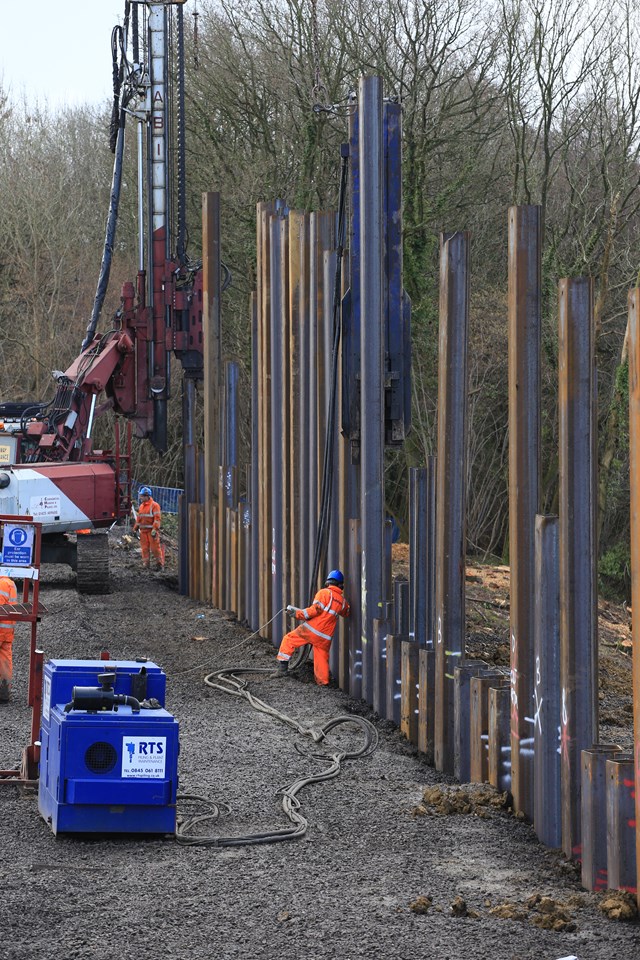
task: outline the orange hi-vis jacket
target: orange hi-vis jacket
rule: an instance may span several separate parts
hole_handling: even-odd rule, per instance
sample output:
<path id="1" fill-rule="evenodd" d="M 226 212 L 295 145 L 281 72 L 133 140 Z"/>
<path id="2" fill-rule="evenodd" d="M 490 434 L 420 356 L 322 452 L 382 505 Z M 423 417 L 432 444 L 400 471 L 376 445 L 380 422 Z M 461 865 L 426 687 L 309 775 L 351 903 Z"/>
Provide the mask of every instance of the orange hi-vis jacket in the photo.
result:
<path id="1" fill-rule="evenodd" d="M 138 509 L 136 525 L 140 530 L 149 532 L 153 529 L 159 530 L 161 522 L 161 510 L 159 504 L 151 498 L 147 502 L 141 503 Z"/>
<path id="2" fill-rule="evenodd" d="M 15 621 L 4 621 L 0 619 L 0 681 L 11 681 L 13 672 L 12 651 L 14 636 Z M 0 579 L 0 618 L 1 618 L 2 605 L 17 603 L 17 587 L 11 578 L 3 576 Z"/>
<path id="3" fill-rule="evenodd" d="M 305 609 L 296 609 L 296 619 L 303 621 L 304 628 L 324 640 L 331 640 L 336 629 L 338 616 L 347 617 L 350 612 L 350 606 L 344 597 L 342 589 L 335 585 L 331 584 L 318 591 L 311 605 Z"/>

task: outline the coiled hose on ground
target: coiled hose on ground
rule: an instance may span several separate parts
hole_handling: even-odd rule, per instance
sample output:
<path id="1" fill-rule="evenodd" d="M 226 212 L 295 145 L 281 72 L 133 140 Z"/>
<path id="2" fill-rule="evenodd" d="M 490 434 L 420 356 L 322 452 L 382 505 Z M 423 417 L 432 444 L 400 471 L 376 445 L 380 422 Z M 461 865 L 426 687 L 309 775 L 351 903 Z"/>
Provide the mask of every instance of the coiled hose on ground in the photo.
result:
<path id="1" fill-rule="evenodd" d="M 285 724 L 303 736 L 308 736 L 317 744 L 323 742 L 328 734 L 340 725 L 351 724 L 359 728 L 364 738 L 360 746 L 349 751 L 321 752 L 307 752 L 295 743 L 296 750 L 302 755 L 319 762 L 328 761 L 328 766 L 317 773 L 298 779 L 283 789 L 282 809 L 292 823 L 292 827 L 234 837 L 221 837 L 197 833 L 203 824 L 217 819 L 222 806 L 197 795 L 178 795 L 179 804 L 195 804 L 200 807 L 195 813 L 180 812 L 176 829 L 176 842 L 185 845 L 202 845 L 225 847 L 270 843 L 298 839 L 306 834 L 308 822 L 302 814 L 298 793 L 308 785 L 334 779 L 340 772 L 342 762 L 367 756 L 374 751 L 378 743 L 378 733 L 371 722 L 360 716 L 343 715 L 332 718 L 320 727 L 303 725 L 255 696 L 248 688 L 248 681 L 241 678 L 240 674 L 272 673 L 271 668 L 229 667 L 210 673 L 203 679 L 207 686 L 247 700 L 253 708 Z M 203 806 L 208 812 L 202 812 Z"/>

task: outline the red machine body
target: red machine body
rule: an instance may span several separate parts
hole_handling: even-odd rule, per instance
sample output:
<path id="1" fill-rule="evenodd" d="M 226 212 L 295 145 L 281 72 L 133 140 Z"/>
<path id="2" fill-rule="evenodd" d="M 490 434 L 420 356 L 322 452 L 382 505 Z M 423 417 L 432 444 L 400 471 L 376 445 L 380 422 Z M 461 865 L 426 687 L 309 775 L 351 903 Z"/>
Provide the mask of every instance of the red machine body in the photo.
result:
<path id="1" fill-rule="evenodd" d="M 123 82 L 117 117 L 114 176 L 102 267 L 92 316 L 81 352 L 65 372 L 53 372 L 58 386 L 51 403 L 0 403 L 0 513 L 32 517 L 43 524 L 43 559 L 47 561 L 47 537 L 56 536 L 53 556 L 75 566 L 78 558 L 64 559 L 63 534 L 107 527 L 128 514 L 131 506 L 131 434 L 148 439 L 161 453 L 167 447 L 167 404 L 170 394 L 170 353 L 180 359 L 185 378 L 202 379 L 202 264 L 190 262 L 179 239 L 177 254 L 170 254 L 169 217 L 169 174 L 167 132 L 170 126 L 166 79 L 168 75 L 168 6 L 175 4 L 181 17 L 181 0 L 146 3 L 147 29 L 142 40 L 147 65 L 138 62 L 137 5 L 133 5 L 133 60 L 127 59 L 130 27 L 126 11 L 124 27 L 119 28 L 120 72 Z M 120 304 L 106 333 L 95 333 L 107 286 L 114 238 L 123 161 L 124 118 L 133 115 L 138 125 L 139 215 L 139 263 L 136 281 L 123 284 Z M 109 409 L 129 423 L 126 443 L 117 428 L 114 450 L 93 450 L 91 434 L 95 418 Z"/>

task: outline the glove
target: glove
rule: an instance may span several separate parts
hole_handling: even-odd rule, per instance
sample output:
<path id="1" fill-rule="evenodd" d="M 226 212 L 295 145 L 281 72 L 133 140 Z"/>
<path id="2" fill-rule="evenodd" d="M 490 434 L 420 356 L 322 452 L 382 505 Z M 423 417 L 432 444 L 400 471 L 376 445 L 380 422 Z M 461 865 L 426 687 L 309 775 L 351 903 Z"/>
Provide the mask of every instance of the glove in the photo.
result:
<path id="1" fill-rule="evenodd" d="M 157 531 L 156 529 L 152 529 L 151 533 L 151 537 L 155 539 L 157 536 Z"/>
<path id="2" fill-rule="evenodd" d="M 286 610 L 286 612 L 290 615 L 295 615 L 296 612 L 294 607 L 291 605 L 287 605 Z"/>

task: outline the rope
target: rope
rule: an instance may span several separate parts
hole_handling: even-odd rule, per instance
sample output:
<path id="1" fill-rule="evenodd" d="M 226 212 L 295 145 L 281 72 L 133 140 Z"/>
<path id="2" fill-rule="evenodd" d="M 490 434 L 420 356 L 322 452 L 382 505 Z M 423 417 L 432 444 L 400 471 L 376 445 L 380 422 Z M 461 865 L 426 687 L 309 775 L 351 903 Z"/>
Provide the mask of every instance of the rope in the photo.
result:
<path id="1" fill-rule="evenodd" d="M 253 633 L 243 638 L 236 644 L 227 650 L 225 650 L 225 653 L 230 653 L 254 637 L 259 635 L 276 617 L 287 608 L 282 607 L 269 621 L 262 625 Z M 169 675 L 172 677 L 180 676 L 186 674 L 208 667 L 211 664 L 207 663 L 203 664 Z M 270 667 L 268 672 L 272 672 Z"/>
<path id="2" fill-rule="evenodd" d="M 217 820 L 221 806 L 206 798 L 195 795 L 178 796 L 178 802 L 189 801 L 202 804 L 209 812 L 199 812 L 187 816 L 181 812 L 178 816 L 176 828 L 176 841 L 183 845 L 200 845 L 220 847 L 230 847 L 271 843 L 298 839 L 306 834 L 308 822 L 301 812 L 301 805 L 298 795 L 303 788 L 309 785 L 333 779 L 340 774 L 342 761 L 368 756 L 378 745 L 378 735 L 374 726 L 365 718 L 357 716 L 338 716 L 328 720 L 322 727 L 305 726 L 253 695 L 248 688 L 248 682 L 237 675 L 244 673 L 267 673 L 270 669 L 256 669 L 237 667 L 215 671 L 207 676 L 204 681 L 208 686 L 247 700 L 253 708 L 285 724 L 303 736 L 309 736 L 315 744 L 324 741 L 328 733 L 340 725 L 349 723 L 359 727 L 364 737 L 360 746 L 349 751 L 337 751 L 332 753 L 304 752 L 297 743 L 295 747 L 300 754 L 316 761 L 330 763 L 324 769 L 315 774 L 299 778 L 282 790 L 282 810 L 294 826 L 284 829 L 261 832 L 233 837 L 219 837 L 211 835 L 199 835 L 193 831 L 205 823 Z"/>

